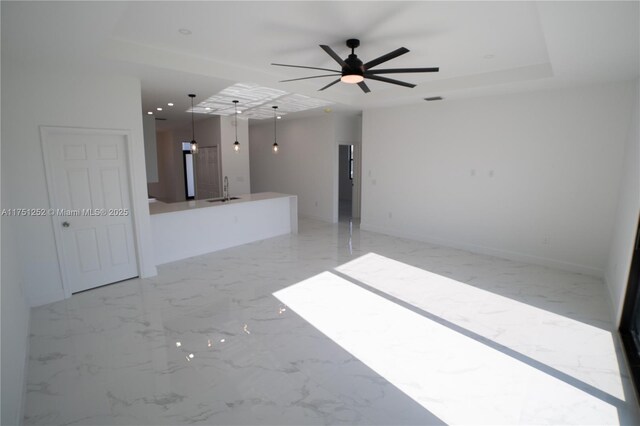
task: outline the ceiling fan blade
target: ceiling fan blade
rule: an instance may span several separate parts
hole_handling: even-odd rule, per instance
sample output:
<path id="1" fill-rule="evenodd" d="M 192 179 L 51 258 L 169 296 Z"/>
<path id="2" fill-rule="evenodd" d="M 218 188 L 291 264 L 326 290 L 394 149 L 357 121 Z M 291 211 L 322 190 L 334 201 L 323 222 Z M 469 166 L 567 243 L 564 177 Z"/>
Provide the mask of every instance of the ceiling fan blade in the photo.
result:
<path id="1" fill-rule="evenodd" d="M 340 82 L 340 79 L 336 79 L 336 80 L 332 82 L 318 90 L 319 91 L 320 91 L 324 90 L 337 83 Z"/>
<path id="2" fill-rule="evenodd" d="M 391 52 L 372 60 L 368 62 L 363 65 L 364 69 L 367 70 L 389 60 L 393 59 L 410 51 L 404 47 L 401 47 Z"/>
<path id="3" fill-rule="evenodd" d="M 408 83 L 397 80 L 387 78 L 365 73 L 364 77 L 367 79 L 370 79 L 384 82 L 398 85 L 406 87 L 412 88 L 416 86 L 415 84 Z"/>
<path id="4" fill-rule="evenodd" d="M 371 91 L 364 81 L 363 82 L 357 83 L 359 87 L 364 91 L 362 92 L 368 93 Z"/>
<path id="5" fill-rule="evenodd" d="M 435 72 L 439 72 L 439 67 L 433 67 L 431 68 L 406 68 L 386 69 L 382 69 L 367 71 L 370 74 L 381 74 L 402 73 L 412 73 Z"/>
<path id="6" fill-rule="evenodd" d="M 279 81 L 281 82 L 287 82 L 301 80 L 317 78 L 333 76 L 340 75 L 340 73 L 335 73 L 337 74 L 330 74 L 314 76 L 299 78 L 283 80 Z"/>
<path id="7" fill-rule="evenodd" d="M 324 68 L 310 67 L 306 66 L 290 65 L 286 64 L 272 63 L 271 65 L 277 66 L 290 67 L 300 68 L 318 70 L 328 71 L 340 73 L 341 71 L 339 70 L 333 70 Z"/>
<path id="8" fill-rule="evenodd" d="M 332 48 L 326 45 L 320 45 L 321 48 L 343 67 L 346 67 L 347 65 L 343 59 L 339 57 Z"/>

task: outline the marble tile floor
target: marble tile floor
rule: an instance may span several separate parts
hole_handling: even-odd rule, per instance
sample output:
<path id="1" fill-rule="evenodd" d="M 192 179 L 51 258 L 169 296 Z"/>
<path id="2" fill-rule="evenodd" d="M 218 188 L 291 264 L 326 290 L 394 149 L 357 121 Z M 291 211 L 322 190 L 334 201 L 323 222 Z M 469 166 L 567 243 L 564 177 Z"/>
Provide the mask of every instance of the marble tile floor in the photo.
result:
<path id="1" fill-rule="evenodd" d="M 93 290 L 32 310 L 25 424 L 70 425 L 179 425 L 183 424 L 250 425 L 364 424 L 370 425 L 459 424 L 640 424 L 638 407 L 612 323 L 605 289 L 600 279 L 359 230 L 347 221 L 334 225 L 312 220 L 301 220 L 299 234 L 279 237 L 160 266 L 157 278 L 132 280 Z"/>

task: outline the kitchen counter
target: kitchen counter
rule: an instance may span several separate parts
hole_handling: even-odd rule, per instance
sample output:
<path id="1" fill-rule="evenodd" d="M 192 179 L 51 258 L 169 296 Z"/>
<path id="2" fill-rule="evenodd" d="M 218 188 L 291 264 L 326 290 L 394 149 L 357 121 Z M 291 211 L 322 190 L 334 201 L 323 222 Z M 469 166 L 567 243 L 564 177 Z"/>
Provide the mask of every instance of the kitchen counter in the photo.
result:
<path id="1" fill-rule="evenodd" d="M 172 203 L 166 203 L 157 200 L 149 203 L 156 264 L 162 264 L 289 233 L 297 233 L 298 224 L 297 215 L 297 196 L 270 192 L 239 195 L 239 199 L 222 202 L 209 202 L 205 200 L 195 200 Z"/>
<path id="2" fill-rule="evenodd" d="M 192 200 L 168 203 L 157 200 L 149 203 L 149 209 L 151 215 L 167 213 L 188 210 L 237 204 L 255 201 L 267 200 L 279 198 L 292 197 L 292 195 L 270 192 L 262 192 L 264 193 L 245 194 L 237 196 L 238 199 L 222 202 L 218 201 L 212 202 L 205 200 Z"/>

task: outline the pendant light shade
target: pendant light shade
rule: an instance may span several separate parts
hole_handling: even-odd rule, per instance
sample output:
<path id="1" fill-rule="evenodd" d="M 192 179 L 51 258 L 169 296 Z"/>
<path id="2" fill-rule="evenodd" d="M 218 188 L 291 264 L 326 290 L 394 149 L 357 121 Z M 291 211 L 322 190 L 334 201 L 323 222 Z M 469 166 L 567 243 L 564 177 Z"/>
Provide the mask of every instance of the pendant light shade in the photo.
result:
<path id="1" fill-rule="evenodd" d="M 279 147 L 277 143 L 277 133 L 276 129 L 277 117 L 277 110 L 278 106 L 273 106 L 274 114 L 274 142 L 272 146 L 273 151 L 274 153 L 278 153 L 279 149 Z"/>
<path id="2" fill-rule="evenodd" d="M 238 100 L 233 100 L 235 112 L 235 141 L 233 145 L 235 153 L 236 151 L 237 153 L 240 149 L 240 144 L 238 141 L 238 137 L 237 135 L 238 131 L 237 127 L 238 123 L 237 119 L 238 113 L 237 108 Z"/>
<path id="3" fill-rule="evenodd" d="M 197 141 L 196 143 L 195 136 L 194 118 L 193 101 L 196 95 L 194 94 L 190 94 L 188 95 L 191 99 L 191 103 L 192 127 L 192 140 L 190 144 L 191 153 L 193 154 L 197 154 L 198 150 Z"/>

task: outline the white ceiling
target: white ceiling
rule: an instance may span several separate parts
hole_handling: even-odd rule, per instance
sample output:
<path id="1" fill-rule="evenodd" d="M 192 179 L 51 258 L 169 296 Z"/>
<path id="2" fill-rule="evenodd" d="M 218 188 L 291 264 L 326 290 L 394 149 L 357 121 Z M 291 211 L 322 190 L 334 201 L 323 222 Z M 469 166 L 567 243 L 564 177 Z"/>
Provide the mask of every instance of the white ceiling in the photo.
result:
<path id="1" fill-rule="evenodd" d="M 174 101 L 176 106 L 162 113 L 172 124 L 188 117 L 189 93 L 196 93 L 201 101 L 238 82 L 252 83 L 323 99 L 353 108 L 362 108 L 423 102 L 421 98 L 440 95 L 448 99 L 583 85 L 636 78 L 639 74 L 639 2 L 403 2 L 387 1 L 371 2 L 331 1 L 309 2 L 169 2 L 2 2 L 2 54 L 32 63 L 63 60 L 89 66 L 113 68 L 138 75 L 142 82 L 143 109 L 148 110 Z M 365 95 L 357 86 L 340 83 L 322 92 L 316 90 L 331 81 L 331 77 L 284 83 L 278 80 L 316 75 L 316 71 L 270 66 L 272 62 L 338 69 L 337 64 L 317 45 L 328 44 L 343 58 L 349 53 L 344 40 L 359 37 L 362 45 L 355 51 L 364 62 L 403 46 L 411 52 L 386 63 L 384 67 L 440 67 L 440 72 L 431 74 L 399 74 L 390 77 L 418 84 L 412 89 L 367 80 L 372 92 Z M 182 35 L 178 29 L 190 29 L 191 35 Z"/>

